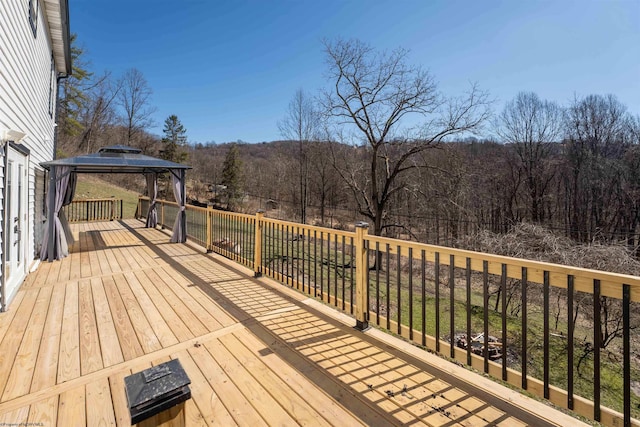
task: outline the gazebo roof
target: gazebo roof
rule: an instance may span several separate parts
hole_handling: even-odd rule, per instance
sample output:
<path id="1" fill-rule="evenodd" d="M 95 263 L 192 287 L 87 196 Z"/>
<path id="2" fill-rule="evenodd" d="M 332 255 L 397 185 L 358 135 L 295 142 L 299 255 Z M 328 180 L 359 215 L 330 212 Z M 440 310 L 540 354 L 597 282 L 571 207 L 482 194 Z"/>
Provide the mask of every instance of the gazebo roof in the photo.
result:
<path id="1" fill-rule="evenodd" d="M 102 148 L 96 153 L 55 160 L 41 163 L 41 166 L 48 170 L 52 167 L 65 166 L 71 167 L 73 172 L 80 173 L 144 173 L 153 172 L 160 173 L 167 172 L 171 169 L 191 169 L 191 166 L 177 163 L 141 154 L 141 150 L 136 148 L 122 145 L 116 145 Z"/>

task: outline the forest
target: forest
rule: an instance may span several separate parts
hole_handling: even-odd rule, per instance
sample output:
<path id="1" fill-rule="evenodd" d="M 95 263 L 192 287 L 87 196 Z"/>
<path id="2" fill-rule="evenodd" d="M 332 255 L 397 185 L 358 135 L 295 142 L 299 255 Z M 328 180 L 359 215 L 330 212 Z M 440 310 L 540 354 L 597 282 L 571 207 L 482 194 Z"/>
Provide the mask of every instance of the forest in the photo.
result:
<path id="1" fill-rule="evenodd" d="M 631 113 L 612 93 L 578 96 L 564 105 L 543 99 L 533 92 L 522 91 L 496 111 L 497 102 L 473 83 L 462 97 L 449 97 L 439 92 L 434 77 L 418 66 L 407 63 L 406 51 L 381 52 L 358 40 L 324 41 L 329 85 L 317 94 L 300 89 L 293 95 L 279 126 L 282 140 L 261 143 L 188 141 L 188 131 L 176 114 L 165 119 L 163 135 L 152 135 L 154 109 L 151 88 L 140 70 L 133 68 L 119 76 L 91 71 L 83 50 L 74 42 L 74 75 L 62 83 L 59 113 L 58 157 L 93 152 L 103 145 L 125 144 L 141 148 L 144 153 L 191 164 L 189 198 L 198 203 L 210 203 L 220 208 L 251 212 L 266 208 L 267 214 L 305 223 L 347 228 L 360 219 L 370 223 L 373 234 L 451 245 L 460 244 L 464 236 L 483 230 L 504 234 L 523 222 L 538 225 L 580 243 L 621 243 L 636 251 L 640 216 L 640 117 Z M 142 182 L 109 177 L 124 186 L 143 192 Z"/>

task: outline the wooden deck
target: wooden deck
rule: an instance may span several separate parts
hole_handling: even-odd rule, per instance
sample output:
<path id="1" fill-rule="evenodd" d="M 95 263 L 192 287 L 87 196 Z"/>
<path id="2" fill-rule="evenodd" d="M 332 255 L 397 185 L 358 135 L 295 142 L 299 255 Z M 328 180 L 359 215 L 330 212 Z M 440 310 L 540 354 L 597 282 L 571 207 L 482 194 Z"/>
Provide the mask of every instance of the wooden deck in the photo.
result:
<path id="1" fill-rule="evenodd" d="M 168 235 L 158 230 L 144 229 L 138 220 L 74 225 L 77 240 L 69 257 L 59 262 L 43 263 L 30 275 L 6 313 L 0 313 L 0 425 L 35 423 L 45 426 L 130 425 L 123 380 L 126 375 L 178 357 L 191 379 L 192 397 L 185 408 L 189 425 L 337 425 L 402 425 L 467 426 L 570 425 L 579 421 L 497 385 L 482 389 L 482 378 L 445 361 L 440 367 L 427 361 L 430 356 L 378 331 L 361 334 L 340 321 L 341 316 L 302 295 L 266 279 L 252 279 L 250 271 L 190 245 L 168 244 Z"/>

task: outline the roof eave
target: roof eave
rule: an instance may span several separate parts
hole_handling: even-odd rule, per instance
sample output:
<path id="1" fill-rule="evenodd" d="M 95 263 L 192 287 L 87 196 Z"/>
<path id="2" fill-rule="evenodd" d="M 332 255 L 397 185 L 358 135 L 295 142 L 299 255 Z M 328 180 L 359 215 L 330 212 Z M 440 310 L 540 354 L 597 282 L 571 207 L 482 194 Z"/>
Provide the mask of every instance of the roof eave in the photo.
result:
<path id="1" fill-rule="evenodd" d="M 110 165 L 90 163 L 91 162 L 81 163 L 66 162 L 67 159 L 60 159 L 46 162 L 41 162 L 40 164 L 44 169 L 49 170 L 52 166 L 57 167 L 70 167 L 72 171 L 80 173 L 142 173 L 151 172 L 164 173 L 169 171 L 172 169 L 180 169 L 189 170 L 193 168 L 187 165 L 177 164 L 174 165 L 142 166 L 123 164 L 114 164 Z"/>
<path id="2" fill-rule="evenodd" d="M 60 6 L 62 21 L 63 34 L 64 54 L 66 70 L 65 69 L 67 77 L 72 74 L 71 44 L 71 38 L 69 21 L 69 9 L 67 0 L 60 0 Z"/>
<path id="3" fill-rule="evenodd" d="M 71 39 L 68 0 L 44 0 L 45 14 L 51 40 L 53 54 L 58 74 L 67 76 L 72 74 Z"/>

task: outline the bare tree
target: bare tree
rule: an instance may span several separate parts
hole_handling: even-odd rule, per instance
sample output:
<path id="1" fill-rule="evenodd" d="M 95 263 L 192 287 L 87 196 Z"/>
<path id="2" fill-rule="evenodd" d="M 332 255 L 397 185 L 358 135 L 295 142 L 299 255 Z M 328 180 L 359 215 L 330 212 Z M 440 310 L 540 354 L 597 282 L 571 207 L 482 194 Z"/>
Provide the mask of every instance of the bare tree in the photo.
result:
<path id="1" fill-rule="evenodd" d="M 136 138 L 145 130 L 153 124 L 152 115 L 157 109 L 150 105 L 152 90 L 143 74 L 135 68 L 131 68 L 125 72 L 120 81 L 121 89 L 118 97 L 119 105 L 122 107 L 123 113 L 122 121 L 126 131 L 126 141 L 128 145 L 132 145 L 136 143 Z"/>
<path id="2" fill-rule="evenodd" d="M 309 148 L 309 155 L 311 175 L 310 178 L 310 187 L 312 195 L 318 204 L 321 224 L 325 224 L 327 205 L 333 201 L 330 196 L 335 195 L 339 178 L 335 175 L 331 160 L 330 151 L 328 144 L 332 144 L 331 142 L 321 141 L 313 141 Z"/>
<path id="3" fill-rule="evenodd" d="M 136 138 L 136 147 L 141 149 L 143 154 L 153 156 L 157 156 L 158 151 L 161 143 L 161 139 L 157 136 L 152 134 L 147 131 L 142 131 Z"/>
<path id="4" fill-rule="evenodd" d="M 299 202 L 301 222 L 306 224 L 307 216 L 307 209 L 309 202 L 309 143 L 314 139 L 317 132 L 319 121 L 319 117 L 316 111 L 313 101 L 302 89 L 298 89 L 289 104 L 286 115 L 283 120 L 278 123 L 278 127 L 282 136 L 287 139 L 298 142 L 298 170 Z"/>
<path id="5" fill-rule="evenodd" d="M 550 159 L 555 142 L 559 142 L 563 129 L 562 109 L 556 103 L 542 100 L 534 92 L 521 92 L 514 99 L 507 103 L 497 120 L 496 131 L 505 143 L 512 143 L 519 160 L 519 166 L 523 173 L 529 198 L 529 214 L 532 221 L 537 223 L 544 220 L 544 206 L 543 201 L 555 174 Z"/>
<path id="6" fill-rule="evenodd" d="M 363 148 L 368 165 L 365 179 L 355 175 L 353 170 L 337 169 L 356 199 L 360 213 L 373 221 L 373 232 L 379 236 L 384 229 L 388 202 L 392 196 L 403 188 L 396 178 L 420 165 L 416 162 L 419 153 L 438 144 L 446 137 L 476 130 L 490 114 L 490 103 L 486 94 L 473 85 L 467 94 L 460 98 L 445 98 L 437 90 L 437 86 L 432 75 L 418 67 L 407 64 L 407 50 L 399 49 L 389 52 L 379 52 L 359 40 L 340 40 L 324 42 L 325 48 L 328 78 L 332 83 L 332 89 L 325 92 L 322 103 L 327 115 L 335 120 L 336 125 L 354 130 L 358 142 L 364 141 Z M 413 129 L 401 127 L 412 119 L 420 121 L 422 125 Z"/>
<path id="7" fill-rule="evenodd" d="M 636 145 L 640 144 L 640 115 L 631 116 L 630 114 L 628 121 L 628 130 L 629 138 L 632 144 Z"/>
<path id="8" fill-rule="evenodd" d="M 95 148 L 95 144 L 104 133 L 114 125 L 115 119 L 114 102 L 120 90 L 120 86 L 112 81 L 109 73 L 105 73 L 103 76 L 96 80 L 94 86 L 87 91 L 87 99 L 80 114 L 82 126 L 82 131 L 79 137 L 79 141 L 78 146 L 79 150 L 91 153 Z"/>
<path id="9" fill-rule="evenodd" d="M 610 230 L 618 211 L 619 206 L 615 203 L 616 191 L 621 185 L 623 172 L 621 161 L 633 141 L 629 136 L 629 118 L 624 105 L 619 102 L 615 96 L 590 95 L 581 99 L 576 98 L 568 109 L 566 116 L 566 146 L 565 153 L 566 161 L 564 177 L 565 189 L 569 202 L 566 216 L 572 237 L 584 241 L 592 240 L 602 233 Z"/>

